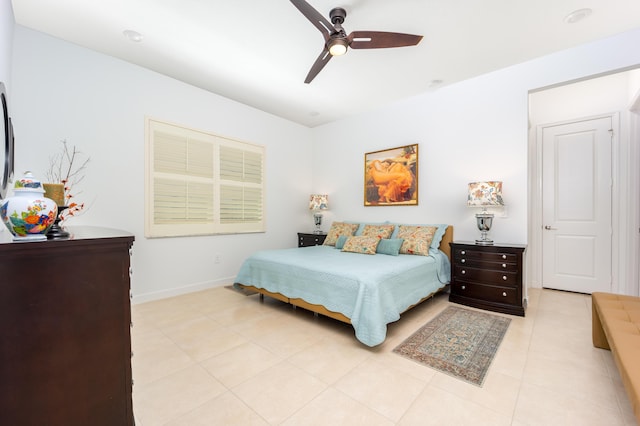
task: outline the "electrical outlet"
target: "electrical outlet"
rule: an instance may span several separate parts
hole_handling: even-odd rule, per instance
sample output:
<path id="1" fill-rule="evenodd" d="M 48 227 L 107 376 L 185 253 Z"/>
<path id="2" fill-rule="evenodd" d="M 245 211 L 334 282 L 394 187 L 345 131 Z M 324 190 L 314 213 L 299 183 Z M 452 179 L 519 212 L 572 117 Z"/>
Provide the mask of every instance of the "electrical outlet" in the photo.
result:
<path id="1" fill-rule="evenodd" d="M 508 218 L 508 208 L 505 204 L 503 207 L 502 205 L 502 210 L 499 215 L 498 217 L 503 218 Z"/>
<path id="2" fill-rule="evenodd" d="M 214 258 L 214 262 L 215 264 L 219 264 L 221 260 L 221 256 L 220 254 L 216 254 Z"/>

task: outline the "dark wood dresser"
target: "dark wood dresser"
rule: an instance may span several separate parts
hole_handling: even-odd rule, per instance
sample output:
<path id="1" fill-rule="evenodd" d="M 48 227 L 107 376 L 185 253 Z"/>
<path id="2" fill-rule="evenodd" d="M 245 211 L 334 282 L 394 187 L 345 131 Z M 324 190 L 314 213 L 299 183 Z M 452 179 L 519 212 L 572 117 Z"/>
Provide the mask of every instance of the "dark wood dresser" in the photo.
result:
<path id="1" fill-rule="evenodd" d="M 471 242 L 452 242 L 452 275 L 449 301 L 488 310 L 521 316 L 525 315 L 523 300 L 523 257 L 526 246 L 501 244 L 487 245 L 477 245 Z"/>
<path id="2" fill-rule="evenodd" d="M 135 237 L 125 232 L 101 228 L 81 227 L 69 229 L 72 235 L 69 239 L 37 242 L 0 242 L 0 425 L 106 425 L 133 425 L 131 359 L 130 251 Z"/>
<path id="3" fill-rule="evenodd" d="M 304 247 L 318 245 L 322 245 L 327 235 L 326 233 L 321 234 L 309 233 L 298 233 L 298 247 Z"/>

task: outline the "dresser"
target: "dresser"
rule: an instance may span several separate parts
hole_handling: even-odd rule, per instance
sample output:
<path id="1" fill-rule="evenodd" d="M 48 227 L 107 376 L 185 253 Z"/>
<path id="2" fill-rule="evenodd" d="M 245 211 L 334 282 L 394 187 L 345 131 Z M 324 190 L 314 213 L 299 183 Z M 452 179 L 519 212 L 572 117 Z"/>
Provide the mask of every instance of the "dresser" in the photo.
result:
<path id="1" fill-rule="evenodd" d="M 524 316 L 525 312 L 523 301 L 523 258 L 526 246 L 509 244 L 477 245 L 471 242 L 452 242 L 452 275 L 449 301 L 457 303 L 503 313 Z"/>
<path id="2" fill-rule="evenodd" d="M 131 364 L 130 251 L 135 237 L 125 232 L 102 228 L 70 228 L 70 239 L 33 242 L 0 242 L 0 425 L 83 425 L 133 425 Z"/>
<path id="3" fill-rule="evenodd" d="M 298 247 L 304 247 L 318 245 L 322 245 L 327 235 L 326 233 L 319 234 L 311 233 L 298 233 Z"/>

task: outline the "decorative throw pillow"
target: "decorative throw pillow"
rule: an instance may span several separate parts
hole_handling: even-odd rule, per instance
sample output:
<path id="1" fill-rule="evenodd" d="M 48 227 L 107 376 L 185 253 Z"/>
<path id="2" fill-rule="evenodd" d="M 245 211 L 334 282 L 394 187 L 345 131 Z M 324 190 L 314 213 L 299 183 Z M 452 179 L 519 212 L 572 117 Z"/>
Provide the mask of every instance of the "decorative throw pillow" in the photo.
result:
<path id="1" fill-rule="evenodd" d="M 355 233 L 359 225 L 355 224 L 339 222 L 333 222 L 325 240 L 323 245 L 331 246 L 335 246 L 337 240 L 340 235 L 344 235 L 351 236 Z"/>
<path id="2" fill-rule="evenodd" d="M 412 226 L 400 225 L 397 234 L 397 238 L 405 240 L 404 241 L 399 252 L 403 254 L 421 255 L 426 256 L 429 254 L 429 250 L 432 239 L 438 228 L 434 226 Z"/>
<path id="3" fill-rule="evenodd" d="M 380 240 L 378 237 L 362 236 L 352 236 L 348 237 L 342 249 L 345 252 L 349 252 L 376 255 L 376 249 Z"/>
<path id="4" fill-rule="evenodd" d="M 369 224 L 365 225 L 361 235 L 364 236 L 373 236 L 382 239 L 386 239 L 390 238 L 395 228 L 395 225 L 374 225 Z"/>
<path id="5" fill-rule="evenodd" d="M 438 249 L 441 243 L 443 237 L 449 225 L 447 224 L 441 224 L 419 223 L 415 223 L 413 224 L 396 224 L 395 223 L 396 227 L 390 238 L 393 239 L 398 238 L 397 233 L 398 235 L 399 226 L 403 225 L 406 226 L 438 227 L 431 242 L 431 248 Z"/>
<path id="6" fill-rule="evenodd" d="M 376 253 L 384 254 L 389 255 L 398 256 L 402 245 L 404 240 L 402 239 L 380 239 L 379 243 L 376 249 Z"/>

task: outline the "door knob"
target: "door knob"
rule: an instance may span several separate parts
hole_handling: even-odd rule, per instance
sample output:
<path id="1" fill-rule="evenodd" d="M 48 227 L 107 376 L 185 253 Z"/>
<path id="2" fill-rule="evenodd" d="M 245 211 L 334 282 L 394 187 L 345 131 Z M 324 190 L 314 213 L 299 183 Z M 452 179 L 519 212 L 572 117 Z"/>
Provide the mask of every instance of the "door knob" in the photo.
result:
<path id="1" fill-rule="evenodd" d="M 557 230 L 557 228 L 552 228 L 551 226 L 547 225 L 543 227 L 545 228 L 543 229 L 548 230 Z"/>

